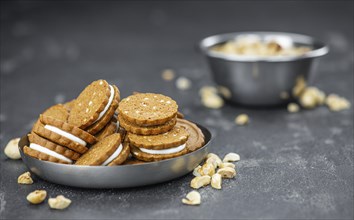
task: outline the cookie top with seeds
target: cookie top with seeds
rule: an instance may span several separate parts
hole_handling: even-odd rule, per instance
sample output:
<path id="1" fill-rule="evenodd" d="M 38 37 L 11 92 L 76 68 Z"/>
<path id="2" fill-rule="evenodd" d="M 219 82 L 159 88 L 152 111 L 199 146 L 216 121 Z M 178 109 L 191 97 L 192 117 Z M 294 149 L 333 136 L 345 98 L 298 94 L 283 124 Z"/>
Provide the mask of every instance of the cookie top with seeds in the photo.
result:
<path id="1" fill-rule="evenodd" d="M 165 133 L 157 135 L 148 135 L 150 136 L 139 135 L 131 133 L 128 134 L 128 138 L 131 145 L 138 147 L 149 149 L 156 149 L 154 150 L 173 148 L 173 147 L 177 147 L 185 143 L 188 139 L 189 135 L 185 128 L 180 126 L 176 125 L 173 129 Z"/>
<path id="2" fill-rule="evenodd" d="M 95 122 L 99 117 L 100 112 L 103 111 L 109 101 L 109 98 L 111 94 L 110 89 L 110 85 L 104 80 L 98 80 L 93 82 L 82 91 L 75 101 L 75 105 L 72 107 L 68 121 L 71 124 L 84 129 Z"/>
<path id="3" fill-rule="evenodd" d="M 169 97 L 160 94 L 148 93 L 137 93 L 139 94 L 132 95 L 122 100 L 119 105 L 118 109 L 121 116 L 127 121 L 135 124 L 141 126 L 147 126 L 160 125 L 165 123 L 174 118 L 177 113 L 178 106 L 176 102 Z"/>

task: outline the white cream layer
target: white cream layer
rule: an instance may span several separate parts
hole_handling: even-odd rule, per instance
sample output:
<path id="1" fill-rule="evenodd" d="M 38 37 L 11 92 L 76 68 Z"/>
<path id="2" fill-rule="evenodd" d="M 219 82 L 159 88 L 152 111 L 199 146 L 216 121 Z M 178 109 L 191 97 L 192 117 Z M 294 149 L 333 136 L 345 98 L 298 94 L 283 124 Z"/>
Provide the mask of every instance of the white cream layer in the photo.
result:
<path id="1" fill-rule="evenodd" d="M 158 150 L 149 149 L 143 148 L 139 148 L 142 152 L 150 154 L 170 154 L 179 152 L 183 150 L 186 146 L 186 144 L 185 144 L 178 146 L 178 147 L 166 149 Z"/>
<path id="2" fill-rule="evenodd" d="M 45 125 L 44 128 L 58 134 L 67 138 L 84 146 L 88 145 L 87 144 L 85 141 L 69 133 L 58 128 L 51 125 Z"/>
<path id="3" fill-rule="evenodd" d="M 46 154 L 54 157 L 60 159 L 69 163 L 70 163 L 74 162 L 70 159 L 60 154 L 58 154 L 58 153 L 47 148 L 46 148 L 34 143 L 31 143 L 29 147 L 30 147 L 30 148 L 35 150 Z"/>
<path id="4" fill-rule="evenodd" d="M 102 166 L 106 166 L 107 165 L 111 162 L 117 157 L 118 157 L 121 152 L 123 148 L 122 144 L 119 145 L 119 146 L 115 151 L 102 165 Z"/>
<path id="5" fill-rule="evenodd" d="M 110 95 L 109 100 L 107 104 L 102 112 L 100 112 L 99 116 L 94 122 L 94 123 L 100 120 L 103 116 L 108 110 L 110 106 L 113 101 L 114 95 L 115 91 L 114 93 L 114 88 L 110 85 L 109 84 L 110 90 Z"/>

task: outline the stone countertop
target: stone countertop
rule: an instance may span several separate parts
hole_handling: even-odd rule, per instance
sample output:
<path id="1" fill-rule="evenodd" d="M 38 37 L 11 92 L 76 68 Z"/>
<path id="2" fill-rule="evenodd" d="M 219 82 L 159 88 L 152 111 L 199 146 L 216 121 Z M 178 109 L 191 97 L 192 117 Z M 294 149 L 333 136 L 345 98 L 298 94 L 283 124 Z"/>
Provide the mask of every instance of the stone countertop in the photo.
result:
<path id="1" fill-rule="evenodd" d="M 329 93 L 336 93 L 347 98 L 353 104 L 353 2 L 347 1 L 283 2 L 189 2 L 104 2 L 82 1 L 75 3 L 54 1 L 33 3 L 28 1 L 11 3 L 1 1 L 1 99 L 0 130 L 1 152 L 11 138 L 20 136 L 28 132 L 39 113 L 50 105 L 72 99 L 88 84 L 95 79 L 103 78 L 117 85 L 124 97 L 135 91 L 145 91 L 163 93 L 174 98 L 187 118 L 198 122 L 208 127 L 214 135 L 210 150 L 222 156 L 229 152 L 237 152 L 242 158 L 237 164 L 238 175 L 235 179 L 223 181 L 223 190 L 215 190 L 210 187 L 200 189 L 202 203 L 198 208 L 182 205 L 181 200 L 190 190 L 189 183 L 192 178 L 191 174 L 169 182 L 150 186 L 127 189 L 94 190 L 67 187 L 47 182 L 35 177 L 34 185 L 17 185 L 17 177 L 27 169 L 21 160 L 15 161 L 7 159 L 4 154 L 0 155 L 1 170 L 0 211 L 1 218 L 58 218 L 62 219 L 143 218 L 155 219 L 160 218 L 188 219 L 193 218 L 225 219 L 244 218 L 297 218 L 338 219 L 353 218 L 353 108 L 340 112 L 331 112 L 325 107 L 309 110 L 303 110 L 295 114 L 288 113 L 285 107 L 266 109 L 250 109 L 238 106 L 225 105 L 221 110 L 210 110 L 202 107 L 198 94 L 199 87 L 212 84 L 206 63 L 196 49 L 196 43 L 203 37 L 217 33 L 250 30 L 270 30 L 303 33 L 316 37 L 330 45 L 331 53 L 321 59 L 312 84 Z M 68 209 L 60 211 L 50 210 L 47 204 L 29 205 L 24 197 L 34 189 L 46 189 L 51 197 L 62 194 L 74 201 Z M 184 76 L 192 80 L 192 88 L 186 91 L 179 91 L 173 82 L 164 82 L 161 77 L 161 70 L 172 68 L 178 76 Z M 234 124 L 234 117 L 242 112 L 250 115 L 250 125 L 241 127 Z"/>

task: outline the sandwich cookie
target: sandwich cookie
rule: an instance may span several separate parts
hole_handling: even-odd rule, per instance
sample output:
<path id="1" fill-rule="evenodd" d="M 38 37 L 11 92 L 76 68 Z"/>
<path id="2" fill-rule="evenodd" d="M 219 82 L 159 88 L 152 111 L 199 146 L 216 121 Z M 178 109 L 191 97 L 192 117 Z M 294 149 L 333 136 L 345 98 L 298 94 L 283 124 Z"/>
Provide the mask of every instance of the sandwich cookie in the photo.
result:
<path id="1" fill-rule="evenodd" d="M 119 90 L 114 86 L 110 85 L 104 80 L 98 80 L 93 82 L 83 90 L 80 94 L 76 99 L 74 104 L 70 112 L 70 115 L 67 122 L 79 128 L 84 129 L 98 122 L 103 118 L 108 122 L 113 115 L 115 110 L 111 110 L 118 104 L 120 97 Z M 101 128 L 105 126 L 103 125 Z"/>
<path id="2" fill-rule="evenodd" d="M 120 116 L 128 123 L 139 126 L 149 126 L 162 125 L 166 123 L 172 119 L 176 117 L 178 106 L 176 102 L 169 97 L 160 94 L 148 93 L 137 93 L 139 94 L 132 95 L 122 100 L 119 105 L 118 110 Z"/>
<path id="3" fill-rule="evenodd" d="M 127 122 L 121 115 L 118 115 L 118 119 L 121 127 L 122 127 L 128 132 L 141 135 L 155 135 L 167 132 L 172 129 L 175 125 L 177 121 L 176 117 L 173 118 L 166 123 L 162 125 L 145 126 L 141 126 L 131 123 Z"/>
<path id="4" fill-rule="evenodd" d="M 128 158 L 130 151 L 129 145 L 127 143 L 123 144 L 121 140 L 120 134 L 116 133 L 106 137 L 102 140 L 98 142 L 94 145 L 83 155 L 77 160 L 75 164 L 78 165 L 101 166 L 112 166 L 121 164 Z"/>
<path id="5" fill-rule="evenodd" d="M 68 112 L 70 112 L 73 107 L 74 107 L 75 103 L 75 99 L 72 100 L 67 102 L 62 105 L 67 109 Z"/>
<path id="6" fill-rule="evenodd" d="M 188 151 L 186 145 L 189 135 L 185 128 L 179 126 L 175 126 L 172 130 L 163 134 L 147 136 L 138 135 L 129 133 L 128 137 L 132 155 L 139 160 L 146 161 L 155 161 L 172 158 L 186 154 Z"/>
<path id="7" fill-rule="evenodd" d="M 53 162 L 60 163 L 71 164 L 81 156 L 80 154 L 74 151 L 43 138 L 34 133 L 32 133 L 28 135 L 29 142 L 30 142 L 29 146 L 25 146 L 23 149 L 25 154 L 38 159 Z"/>
<path id="8" fill-rule="evenodd" d="M 97 138 L 98 142 L 99 141 L 110 135 L 118 132 L 119 126 L 116 121 L 115 123 L 114 120 L 112 120 L 102 129 L 101 130 L 101 131 L 94 136 Z"/>
<path id="9" fill-rule="evenodd" d="M 94 135 L 95 134 L 99 132 L 112 120 L 118 121 L 117 120 L 115 116 L 115 111 L 117 110 L 119 101 L 120 101 L 120 93 L 117 87 L 113 85 L 112 87 L 110 84 L 111 94 L 109 101 L 104 110 L 100 113 L 99 117 L 95 120 L 94 124 L 91 125 L 85 129 L 88 132 Z"/>
<path id="10" fill-rule="evenodd" d="M 40 115 L 40 120 L 35 124 L 33 128 L 33 132 L 49 140 L 58 144 L 66 147 L 81 154 L 85 153 L 88 150 L 87 145 L 96 143 L 97 139 L 94 136 L 79 128 L 63 121 L 61 121 L 55 118 L 44 115 Z"/>
<path id="11" fill-rule="evenodd" d="M 203 146 L 205 142 L 205 138 L 204 135 L 197 125 L 187 120 L 183 119 L 177 119 L 177 126 L 184 127 L 187 131 L 189 133 L 189 137 L 186 143 L 186 145 L 187 149 L 191 152 L 196 150 Z"/>

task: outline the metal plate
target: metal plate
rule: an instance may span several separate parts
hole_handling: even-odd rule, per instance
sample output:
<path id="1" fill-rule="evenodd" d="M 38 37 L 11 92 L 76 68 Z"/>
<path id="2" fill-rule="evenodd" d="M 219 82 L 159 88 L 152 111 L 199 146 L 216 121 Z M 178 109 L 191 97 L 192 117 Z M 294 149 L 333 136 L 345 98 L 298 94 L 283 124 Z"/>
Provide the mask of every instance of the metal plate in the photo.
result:
<path id="1" fill-rule="evenodd" d="M 197 124 L 202 131 L 205 137 L 205 145 L 201 148 L 193 152 L 175 158 L 154 162 L 140 164 L 117 166 L 107 167 L 109 166 L 81 166 L 61 164 L 39 160 L 26 155 L 22 150 L 25 145 L 28 145 L 28 140 L 27 136 L 22 137 L 19 143 L 20 152 L 23 161 L 30 170 L 32 172 L 41 178 L 50 182 L 70 186 L 86 188 L 121 188 L 142 186 L 164 182 L 183 176 L 190 172 L 199 164 L 200 164 L 207 154 L 208 146 L 212 138 L 211 134 L 207 128 Z"/>

